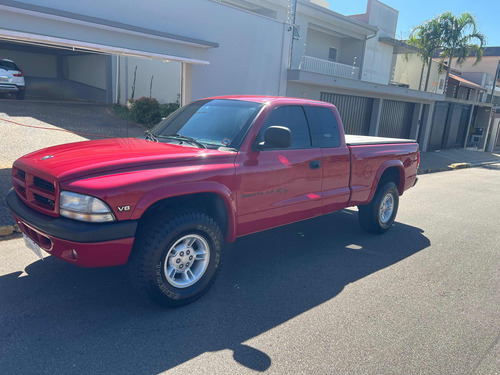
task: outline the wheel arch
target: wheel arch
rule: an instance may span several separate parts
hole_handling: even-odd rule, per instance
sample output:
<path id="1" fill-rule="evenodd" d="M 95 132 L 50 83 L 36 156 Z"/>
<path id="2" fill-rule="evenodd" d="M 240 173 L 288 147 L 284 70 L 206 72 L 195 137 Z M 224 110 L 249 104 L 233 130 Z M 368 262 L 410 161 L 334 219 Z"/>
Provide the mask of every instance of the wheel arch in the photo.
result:
<path id="1" fill-rule="evenodd" d="M 198 186 L 196 189 L 190 189 L 186 186 L 182 186 L 182 191 L 170 192 L 166 195 L 166 191 L 162 192 L 151 191 L 139 201 L 132 214 L 132 219 L 139 220 L 138 232 L 143 227 L 160 216 L 168 215 L 168 213 L 181 208 L 186 209 L 194 209 L 205 213 L 216 221 L 220 228 L 224 236 L 226 242 L 234 242 L 235 236 L 236 216 L 234 204 L 230 190 L 223 186 L 212 186 L 203 188 Z"/>
<path id="2" fill-rule="evenodd" d="M 373 198 L 375 193 L 379 186 L 386 182 L 394 182 L 398 190 L 400 196 L 404 193 L 405 177 L 405 170 L 402 162 L 398 160 L 392 160 L 384 163 L 380 166 L 378 170 L 374 179 L 369 199 L 370 202 Z"/>

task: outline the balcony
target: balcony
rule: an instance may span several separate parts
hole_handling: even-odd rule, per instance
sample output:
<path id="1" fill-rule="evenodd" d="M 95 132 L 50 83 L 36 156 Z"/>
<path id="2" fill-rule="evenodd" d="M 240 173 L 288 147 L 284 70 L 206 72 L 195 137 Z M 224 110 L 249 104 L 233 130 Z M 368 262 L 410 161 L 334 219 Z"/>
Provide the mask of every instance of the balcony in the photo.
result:
<path id="1" fill-rule="evenodd" d="M 359 79 L 359 68 L 354 66 L 339 63 L 327 60 L 325 60 L 309 56 L 303 56 L 299 66 L 299 70 L 327 75 L 353 79 Z"/>

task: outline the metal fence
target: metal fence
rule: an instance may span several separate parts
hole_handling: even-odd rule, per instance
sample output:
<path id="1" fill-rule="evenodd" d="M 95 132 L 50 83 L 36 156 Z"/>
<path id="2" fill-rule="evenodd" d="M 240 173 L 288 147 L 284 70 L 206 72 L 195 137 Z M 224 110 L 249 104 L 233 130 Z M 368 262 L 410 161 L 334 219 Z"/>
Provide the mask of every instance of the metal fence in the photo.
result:
<path id="1" fill-rule="evenodd" d="M 298 69 L 310 72 L 346 78 L 359 79 L 359 68 L 357 67 L 348 65 L 326 60 L 321 59 L 309 56 L 303 56 L 300 64 Z"/>

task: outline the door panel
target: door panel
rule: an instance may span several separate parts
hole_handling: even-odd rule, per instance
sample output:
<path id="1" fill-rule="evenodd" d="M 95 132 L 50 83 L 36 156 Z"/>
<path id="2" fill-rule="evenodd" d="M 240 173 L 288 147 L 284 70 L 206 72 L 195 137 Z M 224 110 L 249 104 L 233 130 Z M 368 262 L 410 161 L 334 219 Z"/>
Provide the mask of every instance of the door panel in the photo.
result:
<path id="1" fill-rule="evenodd" d="M 272 150 L 239 155 L 236 164 L 236 170 L 238 185 L 237 199 L 238 209 L 238 225 L 237 236 L 239 236 L 311 217 L 320 213 L 322 201 L 321 187 L 322 167 L 311 169 L 310 162 L 321 160 L 321 151 L 317 149 L 299 149 L 297 150 Z"/>
<path id="2" fill-rule="evenodd" d="M 321 152 L 319 148 L 313 146 L 310 129 L 302 106 L 277 106 L 272 109 L 261 128 L 253 149 L 239 154 L 236 160 L 236 170 L 238 185 L 238 226 L 237 235 L 242 235 L 304 219 L 319 214 L 322 202 L 321 185 L 322 176 L 321 157 Z M 264 131 L 271 126 L 283 126 L 290 130 L 292 137 L 292 142 L 289 148 L 281 149 L 263 149 Z"/>
<path id="3" fill-rule="evenodd" d="M 336 211 L 345 208 L 349 200 L 350 196 L 349 180 L 350 174 L 350 156 L 348 148 L 344 146 L 345 147 L 333 148 L 325 148 L 321 149 L 322 153 L 323 179 L 322 185 L 323 201 L 323 207 L 322 212 L 325 213 Z"/>

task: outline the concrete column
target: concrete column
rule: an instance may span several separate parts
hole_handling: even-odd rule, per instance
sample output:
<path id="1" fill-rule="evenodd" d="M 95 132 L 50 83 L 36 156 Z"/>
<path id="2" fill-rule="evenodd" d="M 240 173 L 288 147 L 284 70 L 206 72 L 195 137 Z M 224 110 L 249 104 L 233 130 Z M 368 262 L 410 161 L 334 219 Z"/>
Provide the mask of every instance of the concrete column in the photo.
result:
<path id="1" fill-rule="evenodd" d="M 466 134 L 464 143 L 463 147 L 465 148 L 467 144 L 467 140 L 469 136 L 471 122 L 472 120 L 475 106 L 473 104 L 470 109 L 470 112 L 469 117 L 467 123 Z"/>
<path id="2" fill-rule="evenodd" d="M 425 152 L 426 151 L 427 151 L 430 135 L 431 134 L 432 122 L 434 114 L 435 106 L 435 102 L 432 102 L 429 107 L 429 110 L 424 118 L 422 118 L 421 131 L 423 135 L 422 137 L 423 141 L 421 145 L 420 146 L 421 151 Z"/>
<path id="3" fill-rule="evenodd" d="M 415 103 L 414 108 L 411 125 L 410 132 L 410 139 L 417 139 L 418 132 L 420 125 L 420 120 L 422 113 L 423 108 L 423 104 L 421 103 Z"/>
<path id="4" fill-rule="evenodd" d="M 491 121 L 492 115 L 492 109 L 490 106 L 489 111 L 489 115 L 488 113 L 489 119 L 486 131 L 484 137 L 485 135 L 484 145 L 481 151 L 486 151 L 487 147 L 487 142 L 490 129 L 492 124 L 492 119 Z"/>
<path id="5" fill-rule="evenodd" d="M 379 98 L 374 98 L 373 103 L 372 112 L 370 121 L 369 134 L 371 136 L 378 136 L 379 132 L 380 122 L 381 113 L 382 109 L 383 99 Z"/>
<path id="6" fill-rule="evenodd" d="M 496 117 L 491 118 L 491 134 L 489 142 L 486 149 L 487 152 L 493 152 L 494 147 L 496 143 L 497 137 L 499 131 L 500 123 L 500 118 Z"/>
<path id="7" fill-rule="evenodd" d="M 58 79 L 62 79 L 65 78 L 64 71 L 64 61 L 63 61 L 65 57 L 61 55 L 57 55 L 56 59 L 57 69 L 57 77 Z"/>
<path id="8" fill-rule="evenodd" d="M 293 28 L 290 29 L 289 25 L 284 24 L 283 27 L 282 50 L 281 62 L 280 69 L 279 81 L 278 96 L 286 96 L 287 88 L 287 77 L 289 65 L 289 58 L 290 50 L 292 42 Z"/>
<path id="9" fill-rule="evenodd" d="M 183 106 L 190 103 L 192 99 L 191 100 L 192 90 L 192 65 L 184 62 L 182 62 L 181 67 L 181 106 Z"/>
<path id="10" fill-rule="evenodd" d="M 113 102 L 113 75 L 112 60 L 112 56 L 108 55 L 106 58 L 105 67 L 106 65 L 106 103 L 108 104 L 112 104 Z"/>

